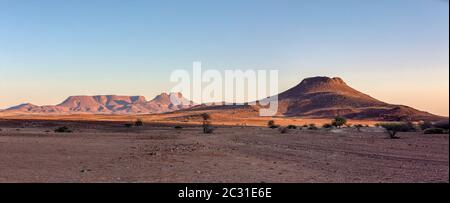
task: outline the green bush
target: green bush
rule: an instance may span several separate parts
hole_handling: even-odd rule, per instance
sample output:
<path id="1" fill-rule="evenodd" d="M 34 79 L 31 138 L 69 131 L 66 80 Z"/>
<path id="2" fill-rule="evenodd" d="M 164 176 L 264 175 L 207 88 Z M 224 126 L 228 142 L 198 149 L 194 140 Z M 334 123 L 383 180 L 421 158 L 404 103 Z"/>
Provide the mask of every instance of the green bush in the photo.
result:
<path id="1" fill-rule="evenodd" d="M 347 119 L 343 117 L 338 117 L 340 116 L 336 117 L 334 120 L 333 119 L 331 124 L 334 126 L 339 128 L 347 123 Z"/>
<path id="2" fill-rule="evenodd" d="M 333 128 L 333 125 L 328 123 L 324 124 L 323 123 L 322 128 L 328 129 Z"/>
<path id="3" fill-rule="evenodd" d="M 54 132 L 61 133 L 69 133 L 74 132 L 66 126 L 62 126 L 64 127 L 59 127 L 54 130 Z"/>
<path id="4" fill-rule="evenodd" d="M 423 133 L 426 134 L 444 134 L 446 133 L 445 129 L 439 128 L 428 128 L 424 130 Z"/>
<path id="5" fill-rule="evenodd" d="M 297 129 L 297 126 L 293 125 L 288 125 L 287 128 L 290 129 Z"/>

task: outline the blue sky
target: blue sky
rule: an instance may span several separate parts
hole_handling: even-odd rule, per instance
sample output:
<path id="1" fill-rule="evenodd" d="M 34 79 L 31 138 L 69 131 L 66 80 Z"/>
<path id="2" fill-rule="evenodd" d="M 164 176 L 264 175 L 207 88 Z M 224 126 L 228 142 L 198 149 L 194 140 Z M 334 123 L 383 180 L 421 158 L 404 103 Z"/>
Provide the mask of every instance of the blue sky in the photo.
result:
<path id="1" fill-rule="evenodd" d="M 0 0 L 0 109 L 25 102 L 40 104 L 56 104 L 70 95 L 116 94 L 154 96 L 173 87 L 168 78 L 171 71 L 180 68 L 191 69 L 192 61 L 202 61 L 204 69 L 221 69 L 230 68 L 251 69 L 280 69 L 280 91 L 295 85 L 305 77 L 321 75 L 342 77 L 350 85 L 381 100 L 392 103 L 404 104 L 442 115 L 448 115 L 449 92 L 449 4 L 444 0 L 286 0 L 187 0 L 64 0 Z"/>

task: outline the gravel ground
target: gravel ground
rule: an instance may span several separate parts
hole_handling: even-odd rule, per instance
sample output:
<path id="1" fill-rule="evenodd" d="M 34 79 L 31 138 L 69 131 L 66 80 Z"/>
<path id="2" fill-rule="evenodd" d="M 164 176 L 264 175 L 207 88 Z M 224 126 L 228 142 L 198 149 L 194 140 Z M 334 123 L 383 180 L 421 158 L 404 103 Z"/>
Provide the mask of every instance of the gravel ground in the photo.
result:
<path id="1" fill-rule="evenodd" d="M 257 182 L 418 182 L 449 182 L 449 135 L 424 135 L 420 133 L 399 133 L 400 139 L 387 139 L 387 135 L 375 128 L 366 128 L 361 132 L 351 129 L 309 131 L 305 130 L 292 130 L 282 135 L 278 130 L 261 127 L 218 127 L 212 135 L 201 134 L 201 128 L 192 126 L 178 130 L 168 126 L 149 126 L 127 129 L 121 125 L 92 123 L 68 123 L 75 132 L 69 133 L 53 133 L 54 126 L 50 123 L 18 128 L 0 122 L 0 182 Z"/>

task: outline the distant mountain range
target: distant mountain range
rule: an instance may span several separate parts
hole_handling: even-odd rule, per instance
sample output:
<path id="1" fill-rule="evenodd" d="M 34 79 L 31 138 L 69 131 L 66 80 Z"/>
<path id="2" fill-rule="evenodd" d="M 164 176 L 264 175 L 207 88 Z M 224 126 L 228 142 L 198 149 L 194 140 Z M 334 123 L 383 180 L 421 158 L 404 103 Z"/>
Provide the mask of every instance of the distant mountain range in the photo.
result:
<path id="1" fill-rule="evenodd" d="M 435 115 L 406 106 L 390 104 L 380 101 L 356 90 L 347 85 L 341 78 L 336 77 L 332 78 L 326 77 L 314 77 L 305 79 L 294 87 L 278 95 L 279 102 L 278 111 L 278 116 L 286 116 L 316 118 L 328 118 L 339 116 L 355 119 L 388 120 L 392 121 L 409 120 L 436 120 L 449 119 L 444 117 Z M 174 93 L 168 94 L 164 93 L 157 96 L 152 100 L 148 101 L 142 96 L 117 96 L 113 95 L 99 96 L 72 96 L 68 98 L 60 104 L 53 106 L 38 106 L 31 104 L 24 104 L 7 109 L 1 112 L 11 114 L 152 114 L 172 112 L 189 112 L 206 111 L 215 114 L 242 114 L 258 116 L 260 106 L 238 105 L 231 106 L 221 105 L 195 105 L 180 93 Z M 177 99 L 177 104 L 173 104 L 170 99 L 170 95 Z"/>
<path id="2" fill-rule="evenodd" d="M 172 111 L 191 107 L 193 103 L 183 97 L 181 93 L 163 93 L 148 101 L 142 96 L 126 96 L 108 95 L 86 96 L 71 96 L 61 103 L 57 105 L 38 106 L 29 103 L 23 104 L 6 109 L 3 113 L 18 114 L 144 114 L 163 113 Z M 171 102 L 171 96 L 174 100 L 174 103 Z"/>

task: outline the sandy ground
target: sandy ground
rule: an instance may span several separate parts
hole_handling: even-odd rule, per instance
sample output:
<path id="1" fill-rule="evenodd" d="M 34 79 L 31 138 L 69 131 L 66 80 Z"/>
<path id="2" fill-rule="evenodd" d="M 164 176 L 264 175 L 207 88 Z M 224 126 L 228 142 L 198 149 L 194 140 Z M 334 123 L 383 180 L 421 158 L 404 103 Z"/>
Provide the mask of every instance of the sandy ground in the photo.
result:
<path id="1" fill-rule="evenodd" d="M 1 121 L 0 127 L 0 182 L 258 182 L 449 182 L 449 135 L 424 135 L 420 133 L 399 133 L 401 139 L 393 140 L 377 128 L 364 128 L 362 133 L 354 129 L 322 130 L 315 131 L 301 130 L 291 130 L 286 134 L 282 134 L 277 130 L 264 127 L 218 127 L 212 135 L 202 135 L 200 127 L 190 126 L 177 130 L 170 126 L 148 124 L 140 128 L 125 128 L 122 123 L 72 122 L 40 121 L 25 125 L 23 121 L 17 122 Z M 53 133 L 53 128 L 61 125 L 66 125 L 75 131 L 72 133 Z"/>

